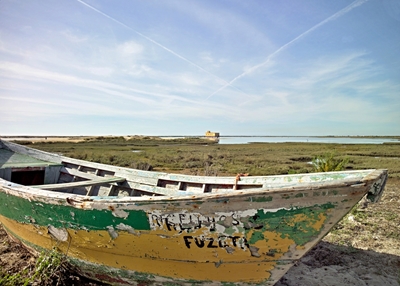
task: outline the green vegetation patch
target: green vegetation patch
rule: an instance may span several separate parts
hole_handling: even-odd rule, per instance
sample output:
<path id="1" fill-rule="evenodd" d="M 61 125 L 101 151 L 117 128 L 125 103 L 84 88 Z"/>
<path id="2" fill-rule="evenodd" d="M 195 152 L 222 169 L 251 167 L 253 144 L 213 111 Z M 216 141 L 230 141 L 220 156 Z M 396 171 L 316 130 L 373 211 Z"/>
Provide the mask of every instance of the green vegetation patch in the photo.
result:
<path id="1" fill-rule="evenodd" d="M 50 250 L 43 250 L 40 254 L 33 269 L 29 269 L 27 268 L 20 272 L 13 274 L 6 273 L 0 270 L 0 285 L 8 286 L 21 285 L 52 285 L 62 273 L 65 262 L 65 257 L 55 249 Z"/>

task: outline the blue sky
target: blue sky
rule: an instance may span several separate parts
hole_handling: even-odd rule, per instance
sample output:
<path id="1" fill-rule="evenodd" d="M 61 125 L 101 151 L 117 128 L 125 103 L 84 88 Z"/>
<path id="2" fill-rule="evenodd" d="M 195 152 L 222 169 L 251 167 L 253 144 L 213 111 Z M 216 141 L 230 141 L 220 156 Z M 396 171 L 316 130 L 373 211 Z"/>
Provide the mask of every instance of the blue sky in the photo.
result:
<path id="1" fill-rule="evenodd" d="M 121 0 L 111 1 L 99 0 L 53 1 L 2 0 L 0 4 L 0 135 L 200 135 L 209 130 L 219 132 L 223 135 L 400 135 L 400 0 L 306 0 L 302 1 L 250 0 L 155 1 Z"/>

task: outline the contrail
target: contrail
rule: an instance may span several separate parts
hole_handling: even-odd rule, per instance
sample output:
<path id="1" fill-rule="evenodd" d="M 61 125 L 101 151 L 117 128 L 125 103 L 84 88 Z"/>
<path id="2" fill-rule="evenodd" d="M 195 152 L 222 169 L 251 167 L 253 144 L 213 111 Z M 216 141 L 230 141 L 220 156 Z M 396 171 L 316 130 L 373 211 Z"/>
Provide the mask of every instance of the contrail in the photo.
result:
<path id="1" fill-rule="evenodd" d="M 175 56 L 192 65 L 204 72 L 223 82 L 226 86 L 231 85 L 230 83 L 225 80 L 206 70 L 200 66 L 180 55 L 168 48 L 159 43 L 143 34 L 139 32 L 125 24 L 110 16 L 103 12 L 88 4 L 81 0 L 77 0 L 77 1 L 98 13 L 109 19 L 130 30 L 154 44 L 158 46 L 167 51 Z M 242 90 L 233 86 L 232 87 L 241 92 L 245 94 Z"/>
<path id="2" fill-rule="evenodd" d="M 223 86 L 208 96 L 206 99 L 207 100 L 220 91 L 224 89 L 228 86 L 232 86 L 232 83 L 246 75 L 250 74 L 257 69 L 267 64 L 270 60 L 270 59 L 281 51 L 295 42 L 321 26 L 342 16 L 350 11 L 355 8 L 363 4 L 369 0 L 357 0 L 352 3 L 346 7 L 324 20 L 314 26 L 308 30 L 304 32 L 289 42 L 282 46 L 274 52 L 268 56 L 266 60 L 259 64 L 252 67 L 248 70 L 239 75 Z"/>

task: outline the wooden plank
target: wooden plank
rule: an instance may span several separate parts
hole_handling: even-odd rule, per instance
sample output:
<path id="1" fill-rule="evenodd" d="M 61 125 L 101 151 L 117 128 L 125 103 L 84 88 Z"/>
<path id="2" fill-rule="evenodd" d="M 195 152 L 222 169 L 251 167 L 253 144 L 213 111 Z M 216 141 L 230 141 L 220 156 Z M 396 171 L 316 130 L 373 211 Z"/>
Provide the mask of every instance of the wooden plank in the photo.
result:
<path id="1" fill-rule="evenodd" d="M 81 165 L 85 167 L 96 169 L 100 169 L 122 175 L 124 177 L 137 177 L 135 176 L 152 179 L 150 178 L 157 179 L 161 175 L 167 175 L 167 173 L 161 172 L 146 171 L 142 170 L 120 167 L 109 165 L 93 162 L 86 161 L 67 157 L 62 157 L 62 162 L 65 164 Z"/>
<path id="2" fill-rule="evenodd" d="M 125 178 L 119 177 L 98 177 L 97 175 L 97 179 L 82 181 L 73 182 L 67 183 L 53 184 L 43 185 L 39 185 L 29 186 L 31 187 L 46 190 L 56 190 L 69 188 L 90 186 L 107 184 L 121 182 L 125 181 Z"/>
<path id="3" fill-rule="evenodd" d="M 69 175 L 78 177 L 91 180 L 99 178 L 100 177 L 95 175 L 95 174 L 83 172 L 73 168 L 71 168 L 65 167 L 61 169 L 61 172 Z M 146 177 L 132 176 L 126 176 L 126 180 L 141 184 L 152 185 L 156 186 L 159 179 L 155 178 Z M 102 171 L 98 169 L 99 173 L 100 172 Z"/>
<path id="4" fill-rule="evenodd" d="M 72 176 L 86 179 L 91 180 L 95 180 L 99 178 L 103 178 L 105 177 L 98 176 L 94 174 L 83 172 L 77 169 L 69 168 L 65 167 L 61 169 L 62 174 L 63 173 L 68 174 Z"/>
<path id="5" fill-rule="evenodd" d="M 154 195 L 175 196 L 180 196 L 197 194 L 201 194 L 203 190 L 195 191 L 197 192 L 191 191 L 187 191 L 172 189 L 168 189 L 161 187 L 146 185 L 133 182 L 127 181 L 129 187 L 135 190 L 146 192 L 150 195 L 154 194 Z"/>
<path id="6" fill-rule="evenodd" d="M 95 185 L 94 185 L 90 186 L 90 187 L 86 194 L 87 196 L 91 196 L 93 194 L 94 190 L 97 186 Z M 111 186 L 113 186 L 112 184 Z"/>
<path id="7" fill-rule="evenodd" d="M 1 168 L 13 168 L 44 167 L 42 168 L 52 165 L 59 165 L 59 164 L 42 160 L 34 158 L 30 156 L 24 154 L 20 154 L 9 150 L 4 149 L 0 149 L 0 164 Z"/>

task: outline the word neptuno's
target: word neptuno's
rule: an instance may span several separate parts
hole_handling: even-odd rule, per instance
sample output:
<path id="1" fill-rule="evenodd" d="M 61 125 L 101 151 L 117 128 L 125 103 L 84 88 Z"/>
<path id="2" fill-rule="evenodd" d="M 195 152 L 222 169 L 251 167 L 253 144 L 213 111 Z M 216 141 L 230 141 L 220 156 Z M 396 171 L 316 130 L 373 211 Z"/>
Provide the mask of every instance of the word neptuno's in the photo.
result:
<path id="1" fill-rule="evenodd" d="M 168 231 L 189 232 L 205 227 L 211 231 L 215 231 L 218 227 L 222 228 L 239 226 L 241 224 L 239 220 L 240 216 L 235 213 L 217 214 L 214 216 L 206 216 L 201 214 L 195 213 L 182 213 L 162 214 L 153 212 L 148 214 L 150 225 L 152 229 L 164 229 Z"/>

